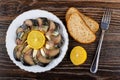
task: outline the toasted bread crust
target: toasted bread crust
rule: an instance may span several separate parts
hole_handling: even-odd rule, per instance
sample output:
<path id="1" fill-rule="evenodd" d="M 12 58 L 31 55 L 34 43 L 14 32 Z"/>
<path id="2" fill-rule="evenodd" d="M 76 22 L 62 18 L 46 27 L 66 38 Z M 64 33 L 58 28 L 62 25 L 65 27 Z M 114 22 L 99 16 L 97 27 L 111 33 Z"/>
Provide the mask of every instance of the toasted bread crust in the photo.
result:
<path id="1" fill-rule="evenodd" d="M 75 13 L 71 14 L 71 15 L 68 20 L 67 23 L 67 25 L 68 31 L 73 38 L 77 41 L 81 43 L 88 44 L 94 42 L 96 38 L 95 34 L 91 31 L 83 20 L 81 16 L 80 17 L 78 13 Z"/>
<path id="2" fill-rule="evenodd" d="M 69 8 L 67 12 L 65 18 L 67 22 L 71 14 L 76 13 L 78 13 L 80 17 L 81 15 L 82 18 L 91 30 L 92 32 L 96 33 L 97 32 L 99 28 L 99 24 L 94 20 L 91 18 L 87 16 L 86 16 L 77 10 L 76 8 L 73 7 Z"/>
<path id="3" fill-rule="evenodd" d="M 69 19 L 71 14 L 75 13 L 79 13 L 79 12 L 76 8 L 72 7 L 68 9 L 65 16 L 66 21 L 68 21 L 68 19 Z"/>

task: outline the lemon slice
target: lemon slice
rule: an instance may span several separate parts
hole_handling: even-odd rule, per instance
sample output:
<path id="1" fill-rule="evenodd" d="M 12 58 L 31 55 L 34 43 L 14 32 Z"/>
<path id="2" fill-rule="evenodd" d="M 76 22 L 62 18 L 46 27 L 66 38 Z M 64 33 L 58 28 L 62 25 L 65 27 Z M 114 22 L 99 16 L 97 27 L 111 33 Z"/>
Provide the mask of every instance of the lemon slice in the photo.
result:
<path id="1" fill-rule="evenodd" d="M 73 48 L 70 54 L 70 57 L 71 61 L 74 65 L 78 65 L 82 64 L 86 61 L 87 57 L 87 53 L 85 49 L 84 48 L 80 46 L 77 46 Z"/>
<path id="2" fill-rule="evenodd" d="M 27 41 L 28 45 L 32 48 L 36 49 L 37 50 L 42 47 L 43 47 L 43 46 L 45 43 L 45 37 L 43 33 L 39 31 L 35 30 L 33 30 L 28 34 Z"/>

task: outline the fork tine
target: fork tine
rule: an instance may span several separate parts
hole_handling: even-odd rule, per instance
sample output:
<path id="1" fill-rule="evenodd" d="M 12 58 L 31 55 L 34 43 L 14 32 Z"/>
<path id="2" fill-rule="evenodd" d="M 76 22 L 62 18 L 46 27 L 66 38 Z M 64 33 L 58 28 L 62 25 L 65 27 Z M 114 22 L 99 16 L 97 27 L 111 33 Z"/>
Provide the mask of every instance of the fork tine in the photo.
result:
<path id="1" fill-rule="evenodd" d="M 103 22 L 106 23 L 107 22 L 108 10 L 107 8 L 105 11 L 104 18 Z"/>
<path id="2" fill-rule="evenodd" d="M 110 9 L 106 9 L 105 13 L 105 17 L 104 22 L 107 23 L 108 22 L 109 10 Z"/>
<path id="3" fill-rule="evenodd" d="M 111 19 L 111 9 L 107 9 L 106 12 L 107 10 L 106 14 L 106 18 L 105 16 L 106 20 L 104 23 L 107 23 L 107 26 L 109 26 Z"/>
<path id="4" fill-rule="evenodd" d="M 105 21 L 103 22 L 108 23 L 109 19 L 108 20 L 109 16 L 109 9 L 106 9 L 105 13 L 106 11 L 105 17 Z"/>
<path id="5" fill-rule="evenodd" d="M 106 11 L 105 10 L 102 18 L 102 22 L 104 22 L 105 15 Z"/>
<path id="6" fill-rule="evenodd" d="M 109 10 L 105 9 L 102 19 L 102 22 L 106 22 L 106 15 L 108 11 Z"/>
<path id="7" fill-rule="evenodd" d="M 106 9 L 106 12 L 105 10 L 104 14 L 102 18 L 102 22 L 106 23 L 110 23 L 111 15 L 111 9 Z"/>
<path id="8" fill-rule="evenodd" d="M 112 11 L 113 10 L 109 9 L 108 14 L 107 20 L 108 18 L 107 22 L 109 26 L 111 19 L 111 15 Z"/>

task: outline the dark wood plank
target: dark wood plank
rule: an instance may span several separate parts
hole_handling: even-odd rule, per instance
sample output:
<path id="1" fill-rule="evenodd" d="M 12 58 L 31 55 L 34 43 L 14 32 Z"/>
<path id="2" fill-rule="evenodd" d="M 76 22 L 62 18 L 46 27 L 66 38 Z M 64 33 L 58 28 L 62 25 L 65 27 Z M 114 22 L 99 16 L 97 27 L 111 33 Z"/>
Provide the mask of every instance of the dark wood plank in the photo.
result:
<path id="1" fill-rule="evenodd" d="M 75 0 L 45 0 L 5 0 L 0 0 L 0 80 L 11 80 L 15 79 L 15 80 L 19 79 L 28 80 L 35 80 L 39 79 L 44 80 L 77 80 L 75 79 L 82 80 L 120 80 L 120 53 L 119 55 L 120 51 L 120 4 L 119 0 L 116 0 L 116 2 L 113 0 L 110 1 L 106 0 L 106 2 L 102 1 L 93 1 L 81 0 L 83 1 Z M 104 8 L 108 7 L 113 9 L 112 19 L 111 22 L 109 30 L 106 32 L 105 36 L 101 53 L 99 68 L 98 73 L 94 74 L 91 74 L 89 71 L 90 66 L 94 55 L 96 50 L 97 45 L 100 37 L 100 32 L 101 30 L 98 31 L 96 35 L 97 35 L 97 39 L 94 43 L 87 45 L 81 44 L 72 39 L 69 35 L 69 48 L 64 59 L 63 60 L 58 66 L 50 71 L 49 71 L 42 73 L 35 73 L 27 72 L 18 68 L 15 64 L 13 64 L 8 55 L 6 50 L 5 43 L 5 38 L 6 32 L 9 26 L 9 25 L 15 17 L 22 13 L 22 12 L 33 9 L 43 9 L 51 12 L 58 16 L 63 22 L 66 26 L 65 18 L 65 14 L 67 9 L 72 6 L 73 6 L 77 8 L 86 15 L 91 17 L 95 19 L 98 23 L 100 23 L 104 9 Z M 79 66 L 74 66 L 71 62 L 69 58 L 69 55 L 72 48 L 77 45 L 81 45 L 82 46 L 86 49 L 88 53 L 88 57 L 86 62 L 83 65 Z"/>

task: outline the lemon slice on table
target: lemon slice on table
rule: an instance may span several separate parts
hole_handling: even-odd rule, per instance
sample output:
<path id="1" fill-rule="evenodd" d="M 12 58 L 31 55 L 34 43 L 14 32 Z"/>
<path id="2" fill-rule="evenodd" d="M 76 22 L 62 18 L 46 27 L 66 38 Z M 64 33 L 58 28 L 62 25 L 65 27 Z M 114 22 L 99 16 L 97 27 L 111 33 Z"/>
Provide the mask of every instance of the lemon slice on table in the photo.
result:
<path id="1" fill-rule="evenodd" d="M 27 41 L 28 45 L 32 48 L 37 50 L 42 47 L 43 47 L 43 46 L 45 43 L 45 37 L 43 33 L 39 31 L 35 30 L 33 30 L 28 34 Z"/>
<path id="2" fill-rule="evenodd" d="M 80 46 L 77 46 L 73 48 L 70 54 L 70 57 L 71 61 L 74 65 L 78 65 L 82 64 L 86 61 L 87 57 L 87 53 L 85 49 L 84 48 Z"/>

